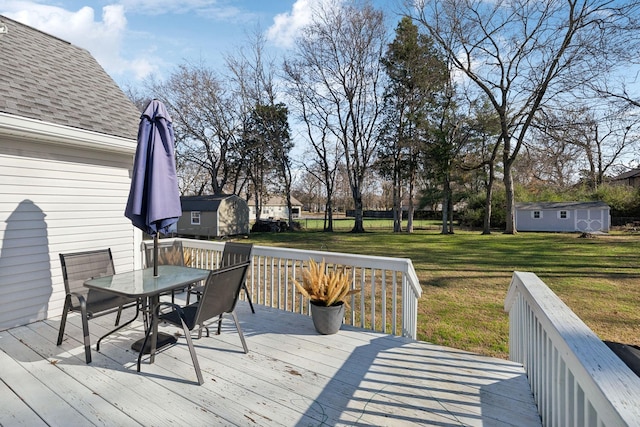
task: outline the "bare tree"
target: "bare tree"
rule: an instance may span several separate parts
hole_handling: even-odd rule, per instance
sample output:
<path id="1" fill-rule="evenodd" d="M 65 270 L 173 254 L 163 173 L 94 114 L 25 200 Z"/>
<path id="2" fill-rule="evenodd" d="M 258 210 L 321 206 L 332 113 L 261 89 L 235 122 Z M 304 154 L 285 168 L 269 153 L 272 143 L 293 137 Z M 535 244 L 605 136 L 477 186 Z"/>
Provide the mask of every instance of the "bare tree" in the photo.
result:
<path id="1" fill-rule="evenodd" d="M 296 42 L 296 56 L 290 61 L 292 69 L 305 78 L 309 88 L 308 94 L 316 105 L 324 110 L 330 125 L 327 129 L 341 145 L 355 208 L 355 222 L 352 232 L 364 232 L 362 190 L 367 171 L 371 167 L 376 151 L 376 128 L 380 111 L 380 83 L 381 66 L 380 59 L 385 45 L 386 31 L 383 14 L 367 3 L 362 6 L 335 1 L 323 3 L 314 13 L 311 24 L 304 28 L 302 35 Z"/>
<path id="2" fill-rule="evenodd" d="M 122 88 L 123 91 L 127 96 L 136 106 L 140 112 L 143 112 L 145 108 L 150 101 L 150 98 L 143 88 L 129 84 L 125 84 Z"/>
<path id="3" fill-rule="evenodd" d="M 214 194 L 223 192 L 232 171 L 229 166 L 232 152 L 238 148 L 238 138 L 241 122 L 234 107 L 233 96 L 219 75 L 210 68 L 202 64 L 193 64 L 185 63 L 178 66 L 165 82 L 150 82 L 150 90 L 164 100 L 171 110 L 176 138 L 176 151 L 182 176 L 181 182 L 189 183 L 183 190 L 193 191 L 197 194 L 205 193 L 208 186 Z M 206 186 L 196 175 L 187 175 L 191 172 L 195 174 L 207 173 L 209 179 Z M 192 184 L 196 181 L 200 183 L 195 188 Z"/>
<path id="4" fill-rule="evenodd" d="M 320 179 L 317 178 L 317 174 L 312 173 L 304 170 L 297 178 L 294 183 L 293 195 L 303 204 L 303 206 L 311 212 L 321 212 L 322 210 L 321 206 L 324 204 L 323 200 L 325 200 L 323 190 L 324 186 Z"/>
<path id="5" fill-rule="evenodd" d="M 610 63 L 620 63 L 624 43 L 627 49 L 637 51 L 639 33 L 637 21 L 640 16 L 637 1 L 622 2 L 587 0 L 501 0 L 489 2 L 478 0 L 419 0 L 417 8 L 410 13 L 448 54 L 453 64 L 487 96 L 500 118 L 501 130 L 503 177 L 507 199 L 506 233 L 515 233 L 515 198 L 512 169 L 536 114 L 544 103 L 580 86 L 610 71 Z"/>
<path id="6" fill-rule="evenodd" d="M 298 117 L 304 128 L 306 140 L 310 143 L 310 160 L 303 162 L 303 166 L 308 174 L 312 175 L 323 184 L 326 197 L 324 207 L 325 219 L 322 231 L 333 232 L 333 198 L 336 175 L 342 152 L 338 141 L 329 130 L 331 123 L 330 114 L 327 110 L 327 104 L 324 100 L 318 97 L 303 71 L 302 65 L 294 61 L 285 61 L 284 71 L 289 83 L 289 94 L 297 111 Z"/>
<path id="7" fill-rule="evenodd" d="M 275 60 L 267 55 L 265 49 L 266 39 L 258 27 L 249 37 L 246 46 L 240 47 L 232 54 L 226 55 L 226 63 L 230 73 L 229 78 L 235 89 L 235 106 L 243 120 L 243 149 L 240 156 L 235 158 L 233 164 L 238 173 L 245 172 L 248 183 L 247 191 L 252 193 L 257 218 L 259 220 L 263 205 L 274 188 L 269 186 L 265 178 L 271 174 L 281 178 L 287 174 L 279 175 L 277 170 L 279 161 L 274 163 L 274 149 L 274 135 L 282 130 L 271 127 L 274 123 L 263 113 L 277 111 L 282 104 L 279 100 L 279 89 L 276 83 Z M 289 212 L 292 213 L 291 198 L 291 179 L 284 179 L 282 183 Z M 259 129 L 274 131 L 269 135 L 255 131 Z M 276 150 L 280 153 L 287 153 L 286 162 L 291 146 L 284 150 Z M 287 124 L 287 139 L 286 144 L 290 143 Z M 291 178 L 290 168 L 288 177 Z"/>
<path id="8" fill-rule="evenodd" d="M 626 111 L 607 108 L 600 110 L 592 106 L 562 106 L 555 111 L 545 111 L 536 125 L 536 129 L 541 136 L 536 146 L 538 152 L 549 154 L 542 161 L 546 164 L 566 165 L 562 172 L 565 176 L 572 177 L 566 169 L 569 161 L 565 159 L 568 154 L 575 168 L 582 170 L 582 176 L 591 188 L 595 190 L 604 183 L 607 172 L 630 161 L 633 148 L 639 143 L 638 130 L 640 126 L 640 118 L 634 114 L 630 114 Z M 541 144 L 546 138 L 550 139 L 546 145 Z M 569 184 L 561 181 L 560 185 Z M 549 153 L 551 149 L 557 151 Z M 578 179 L 575 175 L 571 178 Z"/>
<path id="9" fill-rule="evenodd" d="M 579 171 L 578 167 L 583 154 L 578 147 L 565 140 L 559 140 L 536 130 L 531 133 L 531 141 L 525 144 L 523 150 L 515 167 L 520 183 L 526 186 L 535 187 L 553 188 L 558 190 L 565 189 L 574 183 Z"/>

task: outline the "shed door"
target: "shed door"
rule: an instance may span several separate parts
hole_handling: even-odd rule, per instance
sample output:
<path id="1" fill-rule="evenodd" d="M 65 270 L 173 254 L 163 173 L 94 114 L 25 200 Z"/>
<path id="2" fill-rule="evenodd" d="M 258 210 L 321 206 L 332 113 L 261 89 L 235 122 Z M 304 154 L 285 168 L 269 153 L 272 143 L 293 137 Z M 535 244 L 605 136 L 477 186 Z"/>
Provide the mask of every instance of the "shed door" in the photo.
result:
<path id="1" fill-rule="evenodd" d="M 602 216 L 604 211 L 600 210 L 580 209 L 576 211 L 576 231 L 584 232 L 603 231 L 603 220 Z"/>

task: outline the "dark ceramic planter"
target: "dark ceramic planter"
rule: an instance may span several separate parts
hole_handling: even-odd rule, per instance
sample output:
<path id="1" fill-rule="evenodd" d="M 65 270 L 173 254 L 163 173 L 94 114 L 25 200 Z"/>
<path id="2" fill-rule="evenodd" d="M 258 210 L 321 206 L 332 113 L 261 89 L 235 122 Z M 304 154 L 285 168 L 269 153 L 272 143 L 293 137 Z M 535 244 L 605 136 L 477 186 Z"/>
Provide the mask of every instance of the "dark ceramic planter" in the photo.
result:
<path id="1" fill-rule="evenodd" d="M 319 333 L 324 335 L 337 333 L 341 326 L 344 317 L 345 307 L 343 302 L 330 306 L 317 305 L 312 302 L 311 305 L 311 314 L 315 328 Z"/>

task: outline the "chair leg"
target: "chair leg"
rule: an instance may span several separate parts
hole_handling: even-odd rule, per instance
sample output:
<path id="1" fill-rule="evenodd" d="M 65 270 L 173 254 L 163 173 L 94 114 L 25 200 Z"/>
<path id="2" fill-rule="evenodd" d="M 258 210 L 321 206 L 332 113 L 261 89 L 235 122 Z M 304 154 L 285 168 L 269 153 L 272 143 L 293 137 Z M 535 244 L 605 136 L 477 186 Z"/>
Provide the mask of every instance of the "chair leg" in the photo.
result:
<path id="1" fill-rule="evenodd" d="M 84 338 L 85 356 L 86 362 L 87 364 L 91 363 L 92 359 L 91 354 L 91 348 L 89 330 L 87 309 L 86 308 L 86 302 L 84 298 L 80 297 L 81 313 L 82 326 Z"/>
<path id="2" fill-rule="evenodd" d="M 61 345 L 63 339 L 65 327 L 66 325 L 67 315 L 71 307 L 71 295 L 66 295 L 64 304 L 63 308 L 63 312 L 60 325 L 57 343 L 58 346 Z"/>
<path id="3" fill-rule="evenodd" d="M 242 343 L 243 348 L 245 353 L 248 353 L 249 351 L 243 334 L 239 323 L 238 318 L 234 309 L 231 313 L 233 317 L 236 327 Z"/>
<path id="4" fill-rule="evenodd" d="M 206 332 L 206 337 L 210 337 L 210 332 L 208 327 L 203 324 L 201 324 L 198 329 L 198 337 L 196 338 L 201 339 L 202 337 L 202 330 L 204 329 Z"/>
<path id="5" fill-rule="evenodd" d="M 196 373 L 199 385 L 202 385 L 204 382 L 203 378 L 193 343 L 191 336 L 191 332 L 182 318 L 181 321 L 185 337 L 188 345 L 192 360 Z"/>
<path id="6" fill-rule="evenodd" d="M 244 282 L 242 286 L 245 292 L 245 295 L 250 306 L 252 313 L 256 314 L 255 313 L 255 310 L 253 306 L 250 294 L 246 285 Z"/>

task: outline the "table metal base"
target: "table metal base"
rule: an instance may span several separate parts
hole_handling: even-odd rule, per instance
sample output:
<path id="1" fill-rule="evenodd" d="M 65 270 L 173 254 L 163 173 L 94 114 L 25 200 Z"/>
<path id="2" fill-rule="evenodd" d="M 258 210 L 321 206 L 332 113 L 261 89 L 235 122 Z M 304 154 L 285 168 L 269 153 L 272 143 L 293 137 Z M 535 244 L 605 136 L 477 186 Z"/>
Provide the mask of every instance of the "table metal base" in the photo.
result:
<path id="1" fill-rule="evenodd" d="M 168 334 L 159 332 L 157 337 L 157 341 L 156 350 L 157 350 L 167 345 L 173 344 L 177 342 L 177 338 L 173 335 Z M 133 343 L 131 347 L 136 352 L 140 353 L 144 340 L 144 338 L 141 338 Z M 145 354 L 150 354 L 151 342 L 151 337 L 150 337 L 142 353 Z"/>

